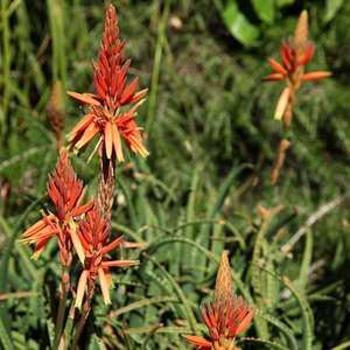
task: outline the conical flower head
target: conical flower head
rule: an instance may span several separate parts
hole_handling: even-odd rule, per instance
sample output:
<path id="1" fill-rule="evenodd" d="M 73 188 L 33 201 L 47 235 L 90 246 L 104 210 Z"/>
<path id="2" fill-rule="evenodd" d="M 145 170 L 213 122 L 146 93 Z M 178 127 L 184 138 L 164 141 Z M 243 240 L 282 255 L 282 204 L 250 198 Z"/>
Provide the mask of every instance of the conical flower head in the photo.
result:
<path id="1" fill-rule="evenodd" d="M 294 35 L 293 42 L 297 57 L 298 56 L 302 56 L 306 46 L 307 46 L 309 33 L 308 32 L 308 12 L 305 10 L 303 10 L 298 19 L 295 30 Z"/>
<path id="2" fill-rule="evenodd" d="M 105 156 L 109 159 L 124 161 L 122 139 L 132 151 L 144 157 L 149 154 L 143 144 L 141 132 L 135 121 L 138 107 L 143 103 L 147 90 L 138 91 L 138 77 L 128 83 L 127 76 L 131 61 L 124 58 L 125 43 L 120 38 L 116 11 L 113 5 L 109 5 L 106 10 L 104 30 L 98 60 L 94 65 L 94 83 L 97 94 L 69 92 L 69 95 L 88 107 L 88 112 L 78 124 L 72 130 L 69 137 L 71 144 L 77 149 L 84 147 L 97 135 Z"/>
<path id="3" fill-rule="evenodd" d="M 202 319 L 208 329 L 209 335 L 209 340 L 199 336 L 184 336 L 187 341 L 198 349 L 209 350 L 231 350 L 235 349 L 235 339 L 237 335 L 245 331 L 251 324 L 254 314 L 253 308 L 244 302 L 243 297 L 237 297 L 232 290 L 232 283 L 231 272 L 228 260 L 228 254 L 225 250 L 221 256 L 216 282 L 214 300 L 210 302 L 206 302 L 202 305 L 201 310 Z"/>
<path id="4" fill-rule="evenodd" d="M 68 154 L 65 150 L 62 150 L 56 167 L 49 179 L 48 186 L 48 194 L 55 208 L 56 215 L 60 221 L 68 221 L 73 217 L 77 217 L 86 211 L 86 207 L 79 207 L 84 194 L 84 187 L 82 181 L 78 179 L 69 159 Z M 87 207 L 91 207 L 90 203 Z"/>
<path id="5" fill-rule="evenodd" d="M 48 187 L 48 194 L 53 204 L 53 211 L 47 214 L 40 220 L 25 231 L 22 236 L 22 242 L 28 244 L 35 244 L 34 254 L 34 258 L 38 257 L 52 237 L 57 236 L 60 250 L 61 261 L 65 266 L 69 263 L 71 252 L 71 241 L 70 224 L 77 218 L 89 211 L 92 206 L 91 202 L 81 206 L 84 191 L 83 184 L 77 177 L 72 167 L 66 150 L 62 149 L 60 153 L 60 157 L 52 174 L 49 178 Z"/>
<path id="6" fill-rule="evenodd" d="M 226 299 L 231 296 L 233 289 L 231 271 L 228 259 L 228 252 L 224 251 L 221 256 L 218 272 L 217 273 L 215 289 L 215 299 L 218 300 L 222 300 Z"/>

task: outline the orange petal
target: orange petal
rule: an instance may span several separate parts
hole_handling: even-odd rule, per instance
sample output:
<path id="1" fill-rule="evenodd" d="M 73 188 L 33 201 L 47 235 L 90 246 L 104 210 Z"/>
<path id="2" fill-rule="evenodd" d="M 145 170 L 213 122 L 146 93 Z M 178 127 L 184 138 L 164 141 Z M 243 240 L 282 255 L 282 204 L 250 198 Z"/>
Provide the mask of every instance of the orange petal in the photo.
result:
<path id="1" fill-rule="evenodd" d="M 280 55 L 282 59 L 283 65 L 288 69 L 286 70 L 291 70 L 293 67 L 293 51 L 290 45 L 288 42 L 284 42 L 280 50 Z"/>
<path id="2" fill-rule="evenodd" d="M 280 73 L 272 73 L 268 75 L 261 80 L 266 81 L 275 81 L 282 80 L 286 77 Z"/>
<path id="3" fill-rule="evenodd" d="M 36 260 L 38 259 L 45 248 L 50 238 L 45 238 L 37 242 L 33 256 L 32 254 L 32 259 Z"/>
<path id="4" fill-rule="evenodd" d="M 137 77 L 128 85 L 127 85 L 123 92 L 121 96 L 120 103 L 122 105 L 130 102 L 131 99 L 136 91 L 138 84 L 138 77 Z"/>
<path id="5" fill-rule="evenodd" d="M 84 132 L 80 139 L 76 144 L 75 146 L 78 150 L 79 149 L 86 145 L 99 131 L 99 129 L 97 125 L 94 122 L 90 124 Z"/>
<path id="6" fill-rule="evenodd" d="M 84 131 L 89 125 L 89 124 L 93 122 L 93 114 L 87 114 L 82 118 L 72 130 L 69 134 L 68 140 L 71 142 L 76 136 L 79 133 Z"/>
<path id="7" fill-rule="evenodd" d="M 285 88 L 280 96 L 280 97 L 277 104 L 275 112 L 274 119 L 279 120 L 281 120 L 287 107 L 290 96 L 290 90 L 289 88 Z"/>
<path id="8" fill-rule="evenodd" d="M 114 124 L 112 124 L 112 136 L 114 148 L 116 155 L 117 159 L 119 162 L 123 162 L 124 160 L 123 152 L 122 147 L 121 141 L 120 134 L 116 125 Z"/>
<path id="9" fill-rule="evenodd" d="M 324 79 L 329 77 L 333 74 L 331 72 L 323 71 L 315 71 L 313 72 L 305 73 L 302 78 L 303 81 L 316 81 Z"/>
<path id="10" fill-rule="evenodd" d="M 99 280 L 102 293 L 105 304 L 110 304 L 111 302 L 109 290 L 109 284 L 103 268 L 99 268 L 98 271 Z"/>
<path id="11" fill-rule="evenodd" d="M 288 74 L 287 70 L 278 62 L 275 60 L 271 58 L 269 58 L 268 61 L 269 64 L 276 73 L 279 73 L 285 76 Z"/>
<path id="12" fill-rule="evenodd" d="M 58 229 L 55 227 L 51 227 L 50 225 L 46 225 L 48 226 L 45 226 L 39 230 L 34 231 L 29 234 L 28 234 L 23 238 L 20 241 L 25 244 L 28 243 L 34 243 L 39 240 L 49 238 L 53 236 L 58 233 Z"/>
<path id="13" fill-rule="evenodd" d="M 95 106 L 100 106 L 100 102 L 94 98 L 98 97 L 97 96 L 93 94 L 87 93 L 80 93 L 69 91 L 66 93 L 71 97 L 84 104 L 89 104 Z"/>
<path id="14" fill-rule="evenodd" d="M 47 226 L 47 224 L 46 220 L 42 219 L 40 220 L 28 228 L 22 235 L 24 237 L 28 237 L 36 233 L 41 230 L 45 227 Z"/>
<path id="15" fill-rule="evenodd" d="M 240 324 L 239 325 L 236 331 L 236 335 L 237 334 L 245 332 L 250 325 L 254 316 L 254 312 L 251 308 L 247 314 Z"/>
<path id="16" fill-rule="evenodd" d="M 79 207 L 73 209 L 71 213 L 72 218 L 77 217 L 87 212 L 94 206 L 94 202 L 92 201 Z"/>
<path id="17" fill-rule="evenodd" d="M 120 245 L 123 241 L 123 236 L 121 236 L 119 237 L 110 243 L 106 246 L 101 249 L 101 254 L 104 255 L 106 254 Z"/>
<path id="18" fill-rule="evenodd" d="M 307 65 L 312 59 L 314 55 L 315 51 L 315 46 L 313 43 L 309 43 L 300 56 L 300 57 L 297 58 L 297 63 L 300 65 Z"/>
<path id="19" fill-rule="evenodd" d="M 183 336 L 189 343 L 198 347 L 198 349 L 202 349 L 204 350 L 209 349 L 207 350 L 211 349 L 212 345 L 211 342 L 210 342 L 204 338 L 199 336 L 186 335 L 184 336 Z"/>
<path id="20" fill-rule="evenodd" d="M 104 131 L 104 133 L 106 153 L 107 159 L 111 159 L 112 153 L 112 149 L 113 143 L 112 145 L 113 140 L 112 131 L 112 124 L 111 122 L 107 122 Z"/>
<path id="21" fill-rule="evenodd" d="M 31 244 L 35 243 L 39 240 L 44 239 L 48 239 L 50 238 L 58 233 L 58 230 L 56 229 L 52 229 L 49 227 L 48 227 L 43 230 L 36 233 L 35 235 L 21 239 L 20 242 L 23 244 Z"/>
<path id="22" fill-rule="evenodd" d="M 87 283 L 88 272 L 85 269 L 81 274 L 78 284 L 76 298 L 75 303 L 75 307 L 79 309 L 80 311 L 82 304 L 83 299 L 85 292 L 85 290 Z"/>
<path id="23" fill-rule="evenodd" d="M 114 260 L 112 261 L 104 261 L 101 263 L 104 268 L 109 267 L 128 267 L 140 265 L 138 260 Z"/>
<path id="24" fill-rule="evenodd" d="M 135 103 L 143 99 L 143 98 L 147 93 L 148 89 L 145 89 L 140 91 L 136 93 L 135 93 L 130 102 L 131 103 Z"/>

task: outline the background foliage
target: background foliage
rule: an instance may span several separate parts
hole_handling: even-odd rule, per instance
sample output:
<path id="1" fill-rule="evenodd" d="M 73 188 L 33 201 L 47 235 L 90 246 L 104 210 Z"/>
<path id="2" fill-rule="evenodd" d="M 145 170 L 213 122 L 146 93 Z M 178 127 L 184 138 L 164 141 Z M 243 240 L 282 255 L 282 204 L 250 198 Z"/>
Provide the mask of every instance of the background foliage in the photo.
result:
<path id="1" fill-rule="evenodd" d="M 180 334 L 201 330 L 197 308 L 212 289 L 220 253 L 225 248 L 229 250 L 237 291 L 259 309 L 253 326 L 242 343 L 243 348 L 312 349 L 345 349 L 350 340 L 350 288 L 347 276 L 350 246 L 348 205 L 349 183 L 350 126 L 348 117 L 350 53 L 349 2 L 340 0 L 314 1 L 277 0 L 225 1 L 216 0 L 140 1 L 116 1 L 122 34 L 128 42 L 128 54 L 133 60 L 133 70 L 141 77 L 142 85 L 150 87 L 148 100 L 140 114 L 140 124 L 144 125 L 151 156 L 144 162 L 127 163 L 118 173 L 114 226 L 116 232 L 124 233 L 127 238 L 148 244 L 140 256 L 140 268 L 116 274 L 112 306 L 108 309 L 98 300 L 86 332 L 85 343 L 89 349 L 182 349 L 187 348 Z M 2 140 L 0 158 L 0 255 L 0 339 L 4 349 L 40 349 L 50 343 L 53 322 L 51 318 L 59 271 L 54 243 L 39 262 L 30 260 L 30 250 L 18 244 L 16 239 L 23 229 L 37 219 L 37 209 L 44 205 L 47 175 L 54 166 L 57 157 L 53 134 L 47 119 L 47 107 L 53 82 L 60 79 L 67 90 L 84 91 L 91 89 L 91 60 L 96 57 L 102 29 L 104 7 L 102 2 L 77 0 L 15 1 L 1 0 L 1 90 L 0 125 Z M 269 174 L 282 130 L 272 117 L 280 87 L 261 83 L 260 79 L 267 73 L 266 57 L 278 55 L 280 41 L 293 31 L 297 15 L 305 8 L 309 10 L 311 21 L 311 37 L 317 44 L 316 57 L 311 67 L 334 71 L 334 77 L 317 85 L 306 86 L 300 96 L 293 127 L 292 146 L 278 186 L 270 187 Z M 97 180 L 97 162 L 86 162 L 91 150 L 87 150 L 81 157 L 73 157 L 79 174 L 89 186 L 89 195 L 94 196 Z M 66 131 L 83 114 L 74 103 L 65 98 Z M 258 204 L 268 208 L 285 207 L 267 220 L 259 216 Z M 302 234 L 288 255 L 282 249 L 301 228 Z M 137 251 L 127 254 L 137 258 Z M 11 195 L 5 195 L 10 185 Z"/>

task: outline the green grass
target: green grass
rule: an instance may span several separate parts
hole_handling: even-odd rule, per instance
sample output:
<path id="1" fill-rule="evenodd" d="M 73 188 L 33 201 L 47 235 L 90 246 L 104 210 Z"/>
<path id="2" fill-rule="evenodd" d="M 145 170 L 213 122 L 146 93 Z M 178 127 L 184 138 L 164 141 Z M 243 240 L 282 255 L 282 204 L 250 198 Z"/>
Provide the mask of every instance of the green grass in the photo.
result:
<path id="1" fill-rule="evenodd" d="M 130 157 L 134 165 L 131 170 L 118 169 L 113 224 L 116 233 L 123 233 L 131 240 L 148 243 L 145 252 L 122 252 L 130 258 L 141 258 L 140 268 L 115 272 L 111 308 L 106 308 L 98 296 L 85 333 L 86 349 L 103 349 L 104 345 L 119 349 L 188 349 L 181 335 L 203 330 L 198 311 L 201 302 L 213 288 L 219 255 L 224 248 L 229 250 L 236 291 L 257 307 L 257 317 L 246 335 L 260 340 L 241 339 L 242 348 L 314 349 L 331 348 L 349 342 L 349 282 L 347 278 L 350 249 L 348 203 L 350 172 L 350 127 L 347 107 L 350 96 L 348 87 L 350 31 L 348 25 L 350 7 L 346 1 L 331 22 L 324 23 L 325 10 L 321 1 L 302 1 L 278 11 L 271 25 L 259 21 L 249 8 L 243 9 L 262 32 L 255 46 L 243 47 L 228 32 L 220 14 L 209 0 L 187 1 L 137 1 L 116 1 L 122 35 L 128 42 L 127 53 L 133 60 L 132 73 L 140 76 L 142 87 L 150 87 L 148 100 L 140 111 L 139 124 L 146 126 L 148 147 L 152 153 L 144 162 Z M 59 274 L 57 247 L 52 243 L 39 261 L 30 260 L 31 250 L 15 242 L 21 232 L 39 217 L 39 209 L 44 207 L 47 175 L 53 168 L 57 158 L 53 134 L 47 121 L 46 110 L 53 82 L 60 78 L 67 90 L 91 91 L 91 61 L 97 55 L 103 20 L 103 5 L 92 1 L 54 1 L 38 2 L 1 0 L 0 127 L 2 136 L 0 150 L 0 185 L 7 180 L 11 185 L 11 194 L 7 201 L 0 197 L 0 296 L 15 292 L 31 292 L 24 298 L 10 298 L 0 302 L 0 341 L 4 349 L 46 349 L 53 335 L 52 302 L 57 297 Z M 310 10 L 312 39 L 317 43 L 316 56 L 310 68 L 331 69 L 335 77 L 319 84 L 305 86 L 299 97 L 291 135 L 293 143 L 278 185 L 273 188 L 269 182 L 269 174 L 282 130 L 272 116 L 281 85 L 261 83 L 261 79 L 268 71 L 266 57 L 277 57 L 280 43 L 293 29 L 297 15 L 303 7 Z M 72 159 L 78 174 L 89 186 L 88 196 L 95 195 L 98 166 L 96 158 L 87 164 L 89 150 Z M 280 250 L 318 210 L 338 198 L 340 203 L 308 228 L 294 246 L 289 256 Z M 65 98 L 66 132 L 70 129 L 83 114 L 76 104 Z M 283 205 L 285 209 L 265 223 L 257 213 L 257 204 L 270 208 Z M 169 27 L 169 20 L 174 16 L 181 18 L 182 27 L 179 31 Z"/>

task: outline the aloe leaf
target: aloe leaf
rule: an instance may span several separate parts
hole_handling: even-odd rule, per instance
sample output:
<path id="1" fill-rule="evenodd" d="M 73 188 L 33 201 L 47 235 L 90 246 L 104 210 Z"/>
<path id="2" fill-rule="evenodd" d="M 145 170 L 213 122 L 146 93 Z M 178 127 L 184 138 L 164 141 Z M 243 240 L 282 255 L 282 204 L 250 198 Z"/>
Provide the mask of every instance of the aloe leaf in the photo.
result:
<path id="1" fill-rule="evenodd" d="M 259 29 L 251 23 L 248 20 L 239 10 L 235 0 L 230 0 L 228 2 L 223 10 L 222 15 L 225 24 L 232 36 L 236 38 L 238 41 L 247 46 L 251 46 L 255 44 L 259 36 Z"/>
<path id="2" fill-rule="evenodd" d="M 2 345 L 4 350 L 10 350 L 15 349 L 14 345 L 13 345 L 10 337 L 7 331 L 2 318 L 0 314 L 0 341 Z"/>
<path id="3" fill-rule="evenodd" d="M 252 0 L 252 3 L 254 7 L 256 13 L 259 18 L 263 21 L 269 24 L 272 24 L 274 20 L 275 14 L 275 7 L 274 0 Z"/>
<path id="4" fill-rule="evenodd" d="M 342 6 L 344 2 L 344 0 L 327 0 L 326 3 L 326 7 L 324 17 L 324 23 L 328 23 L 329 22 L 333 19 Z"/>

